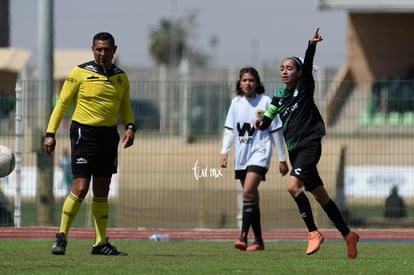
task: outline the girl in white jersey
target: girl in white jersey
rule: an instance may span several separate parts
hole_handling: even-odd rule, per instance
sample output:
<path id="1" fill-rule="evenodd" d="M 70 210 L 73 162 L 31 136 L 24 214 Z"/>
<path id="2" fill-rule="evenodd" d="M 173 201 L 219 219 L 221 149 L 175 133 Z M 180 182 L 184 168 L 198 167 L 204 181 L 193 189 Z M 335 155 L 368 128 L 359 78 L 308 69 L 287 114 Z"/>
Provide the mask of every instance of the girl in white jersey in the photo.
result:
<path id="1" fill-rule="evenodd" d="M 235 178 L 239 180 L 243 187 L 243 202 L 242 225 L 240 238 L 235 243 L 236 249 L 251 251 L 264 250 L 260 218 L 259 199 L 258 187 L 261 181 L 265 179 L 265 175 L 269 168 L 272 154 L 272 144 L 276 148 L 279 159 L 279 170 L 282 175 L 286 175 L 288 171 L 283 135 L 281 129 L 282 125 L 280 119 L 273 120 L 272 124 L 266 131 L 258 131 L 253 126 L 254 120 L 261 119 L 272 99 L 264 94 L 265 90 L 262 84 L 257 70 L 251 67 L 241 68 L 239 75 L 239 79 L 236 83 L 236 96 L 232 101 L 227 114 L 220 159 L 220 166 L 224 168 L 227 167 L 229 153 L 233 144 L 235 148 L 234 153 L 234 158 Z M 255 238 L 255 240 L 251 246 L 247 246 L 247 239 L 250 226 L 252 226 Z"/>

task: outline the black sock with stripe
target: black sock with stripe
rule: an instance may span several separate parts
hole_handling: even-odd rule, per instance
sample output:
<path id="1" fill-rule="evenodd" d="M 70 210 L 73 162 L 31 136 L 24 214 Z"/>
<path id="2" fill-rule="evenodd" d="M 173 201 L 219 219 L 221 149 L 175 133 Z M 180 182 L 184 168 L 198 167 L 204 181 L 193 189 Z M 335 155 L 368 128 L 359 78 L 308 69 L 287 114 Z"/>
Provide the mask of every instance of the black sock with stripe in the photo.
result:
<path id="1" fill-rule="evenodd" d="M 300 214 L 307 227 L 309 232 L 311 232 L 317 230 L 317 228 L 314 222 L 313 215 L 310 203 L 307 197 L 304 192 L 301 192 L 298 197 L 295 198 L 295 201 L 299 209 Z"/>

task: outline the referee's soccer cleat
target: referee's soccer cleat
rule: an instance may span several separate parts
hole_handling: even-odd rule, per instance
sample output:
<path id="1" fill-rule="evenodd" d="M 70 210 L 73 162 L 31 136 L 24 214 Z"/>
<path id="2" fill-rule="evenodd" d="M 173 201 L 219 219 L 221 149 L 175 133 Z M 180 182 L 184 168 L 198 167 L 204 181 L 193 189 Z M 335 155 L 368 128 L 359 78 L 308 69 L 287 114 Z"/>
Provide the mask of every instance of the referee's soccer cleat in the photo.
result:
<path id="1" fill-rule="evenodd" d="M 67 242 L 65 239 L 65 234 L 63 233 L 56 233 L 56 240 L 51 250 L 52 254 L 57 255 L 65 255 L 66 245 L 67 247 Z"/>
<path id="2" fill-rule="evenodd" d="M 118 251 L 116 247 L 112 246 L 109 242 L 106 243 L 98 246 L 94 245 L 92 248 L 91 253 L 93 255 L 98 255 L 117 256 L 125 256 L 129 255 L 127 253 Z"/>

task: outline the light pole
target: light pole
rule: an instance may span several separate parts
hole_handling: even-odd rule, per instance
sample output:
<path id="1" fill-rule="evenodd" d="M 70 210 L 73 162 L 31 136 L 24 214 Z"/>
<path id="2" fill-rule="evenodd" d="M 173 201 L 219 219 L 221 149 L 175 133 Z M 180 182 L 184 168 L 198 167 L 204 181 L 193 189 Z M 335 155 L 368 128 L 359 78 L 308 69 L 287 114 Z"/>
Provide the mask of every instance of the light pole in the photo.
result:
<path id="1" fill-rule="evenodd" d="M 37 155 L 37 190 L 36 194 L 37 212 L 37 225 L 52 225 L 54 220 L 53 216 L 54 210 L 53 179 L 53 156 L 49 156 L 42 150 L 41 145 L 43 140 L 42 135 L 46 130 L 47 123 L 47 119 L 51 112 L 52 108 L 53 80 L 53 54 L 54 50 L 53 43 L 53 18 L 54 14 L 53 9 L 53 0 L 38 0 L 38 48 L 37 46 L 38 58 L 37 62 L 39 77 L 38 81 L 37 118 L 37 129 L 33 132 L 35 141 L 33 150 Z"/>

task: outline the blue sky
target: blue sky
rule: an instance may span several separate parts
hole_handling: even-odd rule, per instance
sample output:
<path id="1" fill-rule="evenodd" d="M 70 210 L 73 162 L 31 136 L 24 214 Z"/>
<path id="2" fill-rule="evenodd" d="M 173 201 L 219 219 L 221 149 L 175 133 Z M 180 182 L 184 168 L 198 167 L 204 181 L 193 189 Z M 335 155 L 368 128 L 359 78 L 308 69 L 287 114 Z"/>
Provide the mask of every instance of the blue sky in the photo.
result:
<path id="1" fill-rule="evenodd" d="M 316 6 L 316 0 L 294 0 L 290 1 L 276 0 L 208 0 L 120 0 L 116 1 L 102 0 L 72 0 L 70 1 L 55 1 L 55 30 L 54 44 L 56 49 L 73 48 L 90 49 L 93 34 L 102 31 L 109 31 L 115 36 L 120 64 L 129 67 L 150 67 L 155 65 L 148 53 L 148 36 L 150 27 L 156 27 L 162 17 L 173 18 L 183 18 L 192 13 L 196 14 L 193 44 L 199 49 L 214 57 L 212 63 L 221 66 L 232 66 L 257 65 L 265 63 L 278 65 L 282 58 L 292 55 L 303 55 L 308 40 L 319 25 L 324 41 L 319 44 L 315 64 L 322 66 L 343 66 L 346 61 L 346 32 L 347 16 L 345 11 L 319 11 Z M 12 0 L 10 4 L 11 46 L 36 51 L 37 43 L 37 0 Z M 218 37 L 218 44 L 215 49 L 210 46 L 209 42 L 212 36 Z"/>

